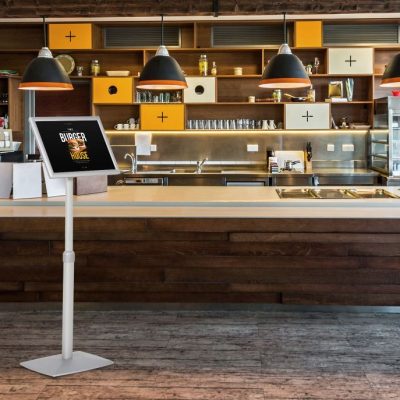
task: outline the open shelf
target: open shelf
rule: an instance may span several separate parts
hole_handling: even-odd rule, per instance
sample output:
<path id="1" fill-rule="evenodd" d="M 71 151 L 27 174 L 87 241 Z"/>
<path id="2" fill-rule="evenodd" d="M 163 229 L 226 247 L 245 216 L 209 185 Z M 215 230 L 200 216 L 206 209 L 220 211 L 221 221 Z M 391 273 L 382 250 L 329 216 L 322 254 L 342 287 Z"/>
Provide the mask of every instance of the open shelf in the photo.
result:
<path id="1" fill-rule="evenodd" d="M 217 63 L 216 88 L 216 103 L 184 103 L 186 119 L 274 119 L 276 123 L 284 120 L 285 104 L 305 104 L 302 102 L 292 102 L 283 97 L 281 102 L 259 102 L 251 103 L 247 102 L 249 95 L 259 99 L 272 98 L 273 89 L 260 88 L 258 85 L 267 61 L 277 54 L 280 45 L 260 46 L 238 46 L 212 47 L 211 30 L 212 25 L 228 23 L 223 21 L 209 22 L 198 21 L 194 22 L 172 21 L 168 23 L 178 25 L 181 29 L 181 47 L 167 47 L 171 55 L 177 60 L 187 77 L 199 77 L 198 62 L 200 54 L 207 54 L 210 71 L 213 60 Z M 310 47 L 290 47 L 305 65 L 314 63 L 315 57 L 320 59 L 319 73 L 309 75 L 316 97 L 316 104 L 325 102 L 330 81 L 343 81 L 347 78 L 354 78 L 354 101 L 341 103 L 330 103 L 333 118 L 337 121 L 347 116 L 349 122 L 358 122 L 372 125 L 374 112 L 373 99 L 391 94 L 392 89 L 379 88 L 385 65 L 400 51 L 400 45 L 341 45 L 334 46 Z M 145 64 L 156 52 L 158 46 L 138 48 L 132 47 L 104 48 L 102 28 L 110 26 L 144 25 L 148 22 L 100 22 L 93 22 L 93 49 L 51 49 L 54 55 L 69 54 L 74 58 L 76 66 L 83 66 L 85 75 L 79 78 L 74 70 L 70 78 L 77 89 L 69 95 L 65 94 L 59 101 L 39 94 L 39 110 L 45 116 L 45 103 L 48 102 L 51 115 L 64 115 L 66 104 L 75 111 L 100 115 L 107 129 L 131 117 L 139 118 L 140 104 L 178 104 L 169 103 L 91 104 L 93 78 L 90 74 L 90 64 L 93 59 L 98 59 L 101 67 L 100 77 L 106 77 L 105 70 L 129 70 L 136 86 L 139 73 Z M 27 23 L 21 24 L 4 22 L 0 28 L 0 53 L 2 57 L 0 68 L 17 70 L 20 76 L 30 61 L 35 57 L 42 45 L 43 39 L 41 23 Z M 346 47 L 352 48 L 367 47 L 374 48 L 374 73 L 349 75 L 339 74 L 328 74 L 328 51 L 331 47 L 335 48 Z M 307 88 L 299 89 L 283 89 L 281 94 L 288 93 L 294 96 L 303 97 L 307 96 Z M 243 75 L 234 75 L 234 67 L 243 67 Z M 240 21 L 243 26 L 252 22 Z M 8 105 L 0 104 L 2 110 Z M 12 76 L 7 79 L 21 78 Z M 240 23 L 229 21 L 230 24 Z M 153 21 L 153 26 L 159 25 Z"/>

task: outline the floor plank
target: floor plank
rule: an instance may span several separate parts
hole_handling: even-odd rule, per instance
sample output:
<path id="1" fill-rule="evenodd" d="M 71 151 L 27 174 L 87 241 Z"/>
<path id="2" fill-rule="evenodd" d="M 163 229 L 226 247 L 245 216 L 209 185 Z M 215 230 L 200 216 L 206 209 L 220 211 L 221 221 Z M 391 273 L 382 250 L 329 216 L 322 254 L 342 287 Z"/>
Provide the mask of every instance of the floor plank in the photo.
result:
<path id="1" fill-rule="evenodd" d="M 67 400 L 104 399 L 133 400 L 376 400 L 400 400 L 400 314 L 347 313 L 224 311 L 170 311 L 166 312 L 144 311 L 78 311 L 75 320 L 75 348 L 113 359 L 115 364 L 107 368 L 61 378 L 52 379 L 31 372 L 20 367 L 20 361 L 58 353 L 61 339 L 61 318 L 58 312 L 43 311 L 39 312 L 0 312 L 0 400 L 41 400 L 48 399 Z"/>

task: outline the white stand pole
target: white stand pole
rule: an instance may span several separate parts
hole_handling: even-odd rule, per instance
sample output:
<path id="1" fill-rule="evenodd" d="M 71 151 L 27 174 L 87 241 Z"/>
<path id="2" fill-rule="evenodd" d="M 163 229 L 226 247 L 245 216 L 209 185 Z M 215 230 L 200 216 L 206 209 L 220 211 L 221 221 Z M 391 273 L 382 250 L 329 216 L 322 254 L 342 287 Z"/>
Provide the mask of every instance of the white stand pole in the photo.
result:
<path id="1" fill-rule="evenodd" d="M 99 368 L 113 364 L 113 362 L 107 359 L 87 353 L 78 351 L 73 352 L 73 325 L 74 303 L 74 270 L 75 254 L 73 250 L 73 178 L 67 178 L 66 187 L 65 212 L 65 250 L 63 254 L 63 303 L 62 326 L 62 354 L 37 359 L 29 361 L 23 362 L 19 365 L 31 370 L 48 376 L 55 377 L 86 371 Z"/>

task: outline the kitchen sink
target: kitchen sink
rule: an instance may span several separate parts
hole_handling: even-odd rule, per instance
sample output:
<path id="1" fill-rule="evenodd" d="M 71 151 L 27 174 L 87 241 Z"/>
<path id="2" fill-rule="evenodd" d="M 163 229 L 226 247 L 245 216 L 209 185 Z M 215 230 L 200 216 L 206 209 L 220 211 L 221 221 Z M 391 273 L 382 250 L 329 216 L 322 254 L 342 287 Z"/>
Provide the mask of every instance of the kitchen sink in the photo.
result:
<path id="1" fill-rule="evenodd" d="M 312 189 L 276 189 L 276 191 L 280 198 L 289 199 L 309 199 L 316 198 L 314 193 L 313 195 L 313 193 Z"/>
<path id="2" fill-rule="evenodd" d="M 280 198 L 287 199 L 361 199 L 399 199 L 400 197 L 384 189 L 360 190 L 356 189 L 305 189 L 275 189 Z"/>
<path id="3" fill-rule="evenodd" d="M 354 194 L 354 193 L 349 191 L 345 189 L 312 189 L 312 191 L 318 199 L 352 199 L 357 198 Z"/>
<path id="4" fill-rule="evenodd" d="M 375 199 L 384 198 L 398 198 L 400 197 L 384 189 L 376 189 L 374 190 L 348 190 L 348 191 L 353 193 L 357 198 L 377 198 Z"/>

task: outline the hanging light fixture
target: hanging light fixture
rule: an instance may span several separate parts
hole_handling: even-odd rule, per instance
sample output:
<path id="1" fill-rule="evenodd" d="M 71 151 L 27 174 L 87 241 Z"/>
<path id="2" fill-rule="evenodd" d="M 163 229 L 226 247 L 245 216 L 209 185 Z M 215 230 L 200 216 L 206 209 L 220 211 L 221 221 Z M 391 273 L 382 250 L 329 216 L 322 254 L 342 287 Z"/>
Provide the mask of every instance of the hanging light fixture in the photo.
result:
<path id="1" fill-rule="evenodd" d="M 400 54 L 397 54 L 388 65 L 385 69 L 380 86 L 383 87 L 400 87 Z"/>
<path id="2" fill-rule="evenodd" d="M 45 18 L 43 17 L 44 46 L 39 52 L 38 56 L 30 62 L 25 71 L 18 89 L 25 90 L 38 90 L 42 91 L 59 90 L 73 90 L 73 87 L 69 78 L 65 70 L 58 60 L 54 59 L 50 50 L 47 46 L 47 40 Z"/>
<path id="3" fill-rule="evenodd" d="M 186 80 L 178 63 L 174 58 L 170 56 L 166 46 L 164 46 L 164 22 L 163 15 L 161 15 L 161 44 L 156 53 L 145 65 L 141 73 L 138 81 L 137 88 L 141 89 L 156 90 L 172 89 L 172 90 L 188 88 Z"/>
<path id="4" fill-rule="evenodd" d="M 311 86 L 310 80 L 300 59 L 292 53 L 287 41 L 286 18 L 286 13 L 283 13 L 284 21 L 284 42 L 280 47 L 277 55 L 273 56 L 265 68 L 260 82 L 258 87 L 269 88 L 298 88 Z"/>

